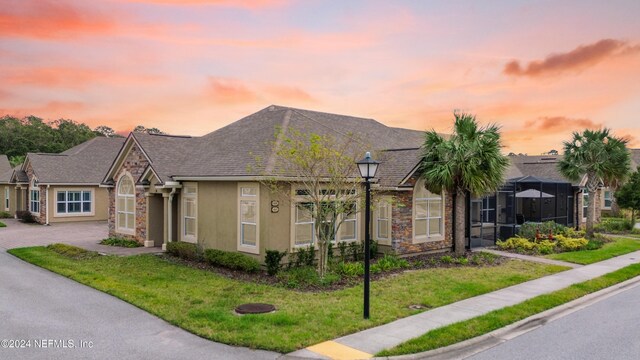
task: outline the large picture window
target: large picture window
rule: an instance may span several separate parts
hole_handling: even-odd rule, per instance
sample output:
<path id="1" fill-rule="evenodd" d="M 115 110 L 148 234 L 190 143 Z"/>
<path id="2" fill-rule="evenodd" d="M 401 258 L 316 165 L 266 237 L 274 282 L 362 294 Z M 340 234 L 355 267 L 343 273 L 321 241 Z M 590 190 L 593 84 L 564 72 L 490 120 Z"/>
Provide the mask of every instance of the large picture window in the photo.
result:
<path id="1" fill-rule="evenodd" d="M 259 185 L 256 183 L 239 183 L 238 188 L 238 250 L 258 254 L 259 252 Z"/>
<path id="2" fill-rule="evenodd" d="M 40 189 L 35 185 L 35 181 L 33 181 L 30 190 L 29 204 L 29 208 L 30 212 L 39 216 L 40 210 Z"/>
<path id="3" fill-rule="evenodd" d="M 183 236 L 182 240 L 189 242 L 196 242 L 197 237 L 197 184 L 184 184 L 182 198 L 183 230 L 182 234 Z"/>
<path id="4" fill-rule="evenodd" d="M 116 220 L 117 224 L 117 228 L 120 232 L 131 233 L 135 233 L 135 188 L 134 183 L 130 175 L 126 174 L 119 179 L 117 186 L 117 198 L 116 209 L 117 215 Z"/>
<path id="5" fill-rule="evenodd" d="M 424 183 L 421 179 L 415 186 L 414 191 L 413 214 L 414 241 L 437 240 L 441 239 L 444 235 L 443 216 L 443 207 L 444 203 L 442 194 L 433 194 L 424 187 Z"/>
<path id="6" fill-rule="evenodd" d="M 60 190 L 56 192 L 56 215 L 89 215 L 93 214 L 93 194 L 91 190 Z"/>

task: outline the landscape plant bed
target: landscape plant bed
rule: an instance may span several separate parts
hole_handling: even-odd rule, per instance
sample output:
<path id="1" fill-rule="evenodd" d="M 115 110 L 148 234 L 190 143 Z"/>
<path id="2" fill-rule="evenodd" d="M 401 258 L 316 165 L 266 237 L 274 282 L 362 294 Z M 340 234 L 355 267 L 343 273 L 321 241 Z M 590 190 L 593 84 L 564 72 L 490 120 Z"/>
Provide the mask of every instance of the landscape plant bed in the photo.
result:
<path id="1" fill-rule="evenodd" d="M 429 308 L 434 308 L 561 271 L 567 268 L 558 266 L 519 261 L 507 261 L 495 266 L 466 266 L 407 271 L 376 280 L 371 285 L 371 320 L 362 319 L 362 284 L 333 291 L 302 292 L 281 287 L 236 280 L 216 273 L 186 266 L 161 256 L 147 254 L 127 257 L 99 256 L 77 259 L 62 255 L 44 247 L 31 247 L 8 250 L 15 256 L 124 300 L 173 324 L 207 339 L 233 345 L 277 351 L 285 353 L 425 311 L 409 307 L 416 304 Z M 237 316 L 232 310 L 244 303 L 260 303 L 273 304 L 277 311 L 270 314 Z"/>
<path id="2" fill-rule="evenodd" d="M 493 311 L 481 316 L 432 330 L 420 336 L 399 345 L 391 349 L 385 350 L 377 354 L 377 356 L 393 356 L 418 353 L 440 348 L 483 335 L 534 315 L 619 283 L 640 275 L 640 264 L 634 264 L 597 278 L 573 285 L 564 289 L 532 298 L 516 305 Z"/>
<path id="3" fill-rule="evenodd" d="M 3 228 L 7 226 L 6 224 L 0 221 L 0 228 Z"/>
<path id="4" fill-rule="evenodd" d="M 142 245 L 136 241 L 117 237 L 109 237 L 99 242 L 99 244 L 103 245 L 112 246 L 118 247 L 133 248 L 141 247 Z"/>
<path id="5" fill-rule="evenodd" d="M 292 287 L 285 281 L 286 277 L 282 275 L 292 271 L 301 271 L 314 272 L 316 268 L 300 269 L 289 268 L 285 265 L 279 276 L 272 276 L 262 271 L 250 273 L 239 270 L 234 270 L 212 265 L 202 261 L 185 259 L 165 253 L 159 256 L 165 261 L 201 270 L 210 271 L 230 279 L 260 284 L 290 288 L 303 292 L 334 291 L 362 284 L 363 275 L 342 275 L 325 283 L 311 281 L 299 283 Z M 489 253 L 467 252 L 463 255 L 458 256 L 451 252 L 424 254 L 401 258 L 408 262 L 409 266 L 390 270 L 371 273 L 371 280 L 376 281 L 408 271 L 441 268 L 474 267 L 499 266 L 510 259 Z M 377 263 L 381 258 L 371 260 L 372 265 Z M 336 268 L 335 264 L 331 267 Z"/>

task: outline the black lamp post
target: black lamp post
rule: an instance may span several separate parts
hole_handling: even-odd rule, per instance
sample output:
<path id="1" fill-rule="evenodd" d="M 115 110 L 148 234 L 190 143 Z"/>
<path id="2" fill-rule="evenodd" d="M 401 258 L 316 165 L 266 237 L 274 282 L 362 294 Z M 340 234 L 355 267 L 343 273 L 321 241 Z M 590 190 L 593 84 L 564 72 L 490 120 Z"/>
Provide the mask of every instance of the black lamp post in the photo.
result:
<path id="1" fill-rule="evenodd" d="M 375 177 L 379 163 L 371 158 L 371 153 L 366 151 L 365 158 L 357 162 L 360 174 L 365 181 L 366 196 L 365 199 L 365 234 L 364 257 L 364 319 L 369 319 L 370 301 L 369 303 L 370 287 L 370 206 L 370 179 Z"/>

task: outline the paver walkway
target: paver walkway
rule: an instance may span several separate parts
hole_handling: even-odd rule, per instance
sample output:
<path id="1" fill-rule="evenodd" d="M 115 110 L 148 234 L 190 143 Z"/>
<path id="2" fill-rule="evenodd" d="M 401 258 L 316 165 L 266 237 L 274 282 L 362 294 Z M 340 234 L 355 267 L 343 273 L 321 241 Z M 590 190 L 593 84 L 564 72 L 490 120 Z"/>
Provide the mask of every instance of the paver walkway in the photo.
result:
<path id="1" fill-rule="evenodd" d="M 627 254 L 597 263 L 591 264 L 523 283 L 493 292 L 471 298 L 408 317 L 383 325 L 319 344 L 288 354 L 297 357 L 323 359 L 361 359 L 370 358 L 379 351 L 393 347 L 437 328 L 476 317 L 498 309 L 517 304 L 534 297 L 562 289 L 574 284 L 589 280 L 617 270 L 632 264 L 640 262 L 640 251 Z"/>
<path id="2" fill-rule="evenodd" d="M 145 247 L 133 248 L 127 248 L 102 245 L 97 243 L 108 236 L 108 226 L 106 221 L 71 222 L 69 223 L 56 223 L 49 226 L 34 224 L 26 224 L 14 219 L 3 219 L 2 221 L 8 226 L 4 228 L 0 228 L 0 248 L 8 249 L 21 247 L 38 246 L 45 246 L 54 243 L 63 243 L 80 247 L 89 250 L 105 254 L 116 255 L 134 255 L 146 253 L 153 253 L 162 252 L 161 248 L 157 247 L 143 248 Z"/>
<path id="3" fill-rule="evenodd" d="M 534 262 L 555 265 L 564 266 L 574 268 L 582 267 L 584 265 L 562 261 L 533 256 L 502 251 L 490 249 L 482 248 L 484 249 L 475 249 L 471 251 L 486 252 L 501 256 L 503 257 L 512 258 Z"/>

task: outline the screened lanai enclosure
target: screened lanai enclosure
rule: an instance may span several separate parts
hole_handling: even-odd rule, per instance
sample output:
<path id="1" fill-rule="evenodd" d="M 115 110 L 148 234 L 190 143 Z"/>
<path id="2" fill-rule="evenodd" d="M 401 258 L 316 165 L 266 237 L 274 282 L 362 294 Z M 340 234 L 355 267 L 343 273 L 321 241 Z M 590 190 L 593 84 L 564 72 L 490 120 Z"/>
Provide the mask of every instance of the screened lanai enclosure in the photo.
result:
<path id="1" fill-rule="evenodd" d="M 469 200 L 467 215 L 468 215 L 467 229 L 468 243 L 470 247 L 492 246 L 498 238 L 504 240 L 517 234 L 521 225 L 527 222 L 539 223 L 549 221 L 554 221 L 560 224 L 571 227 L 575 226 L 575 203 L 574 194 L 577 189 L 567 182 L 530 176 L 508 180 L 499 190 L 496 194 Z"/>

